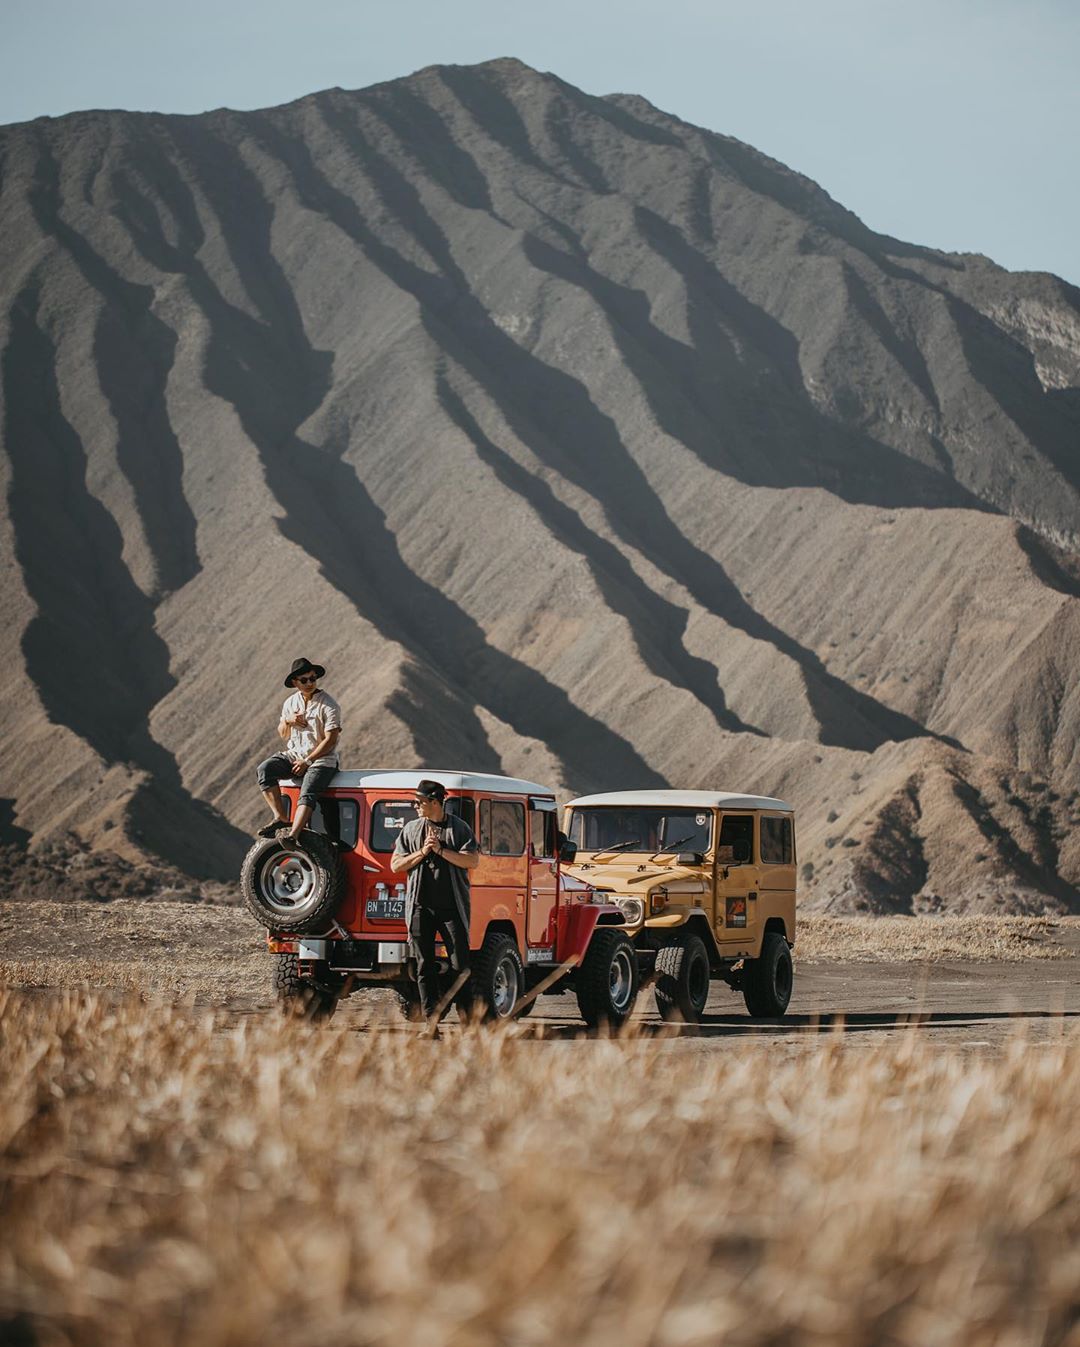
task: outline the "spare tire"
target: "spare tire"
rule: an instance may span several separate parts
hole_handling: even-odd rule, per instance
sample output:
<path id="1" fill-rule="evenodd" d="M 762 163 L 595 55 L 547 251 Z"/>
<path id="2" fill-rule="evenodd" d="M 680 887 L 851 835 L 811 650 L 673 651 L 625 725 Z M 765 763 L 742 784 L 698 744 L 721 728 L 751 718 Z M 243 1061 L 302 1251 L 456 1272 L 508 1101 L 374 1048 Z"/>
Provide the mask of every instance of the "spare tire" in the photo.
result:
<path id="1" fill-rule="evenodd" d="M 258 841 L 247 853 L 241 868 L 241 890 L 245 905 L 258 922 L 271 931 L 301 934 L 325 932 L 341 904 L 345 888 L 345 875 L 337 848 L 321 834 L 306 831 L 299 843 L 279 837 Z"/>

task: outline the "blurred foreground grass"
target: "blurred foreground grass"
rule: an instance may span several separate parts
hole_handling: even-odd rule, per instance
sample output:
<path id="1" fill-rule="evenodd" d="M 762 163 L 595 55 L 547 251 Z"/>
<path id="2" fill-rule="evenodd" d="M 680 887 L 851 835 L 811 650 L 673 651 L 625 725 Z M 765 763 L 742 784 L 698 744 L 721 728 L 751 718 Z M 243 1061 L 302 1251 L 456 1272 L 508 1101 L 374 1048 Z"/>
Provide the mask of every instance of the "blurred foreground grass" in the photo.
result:
<path id="1" fill-rule="evenodd" d="M 1080 1041 L 1066 1034 L 1037 1048 L 1018 1038 L 992 1060 L 927 1049 L 914 1034 L 851 1052 L 839 1036 L 823 1038 L 797 1059 L 743 1043 L 708 1058 L 672 1057 L 655 1038 L 536 1043 L 509 1031 L 448 1030 L 436 1044 L 406 1032 L 355 1035 L 265 1016 L 233 1019 L 74 991 L 47 997 L 0 990 L 0 1339 L 124 1347 L 150 1343 L 229 1347 L 271 1343 L 413 1347 L 710 1347 L 714 1344 L 1076 1344 L 1080 1301 Z"/>

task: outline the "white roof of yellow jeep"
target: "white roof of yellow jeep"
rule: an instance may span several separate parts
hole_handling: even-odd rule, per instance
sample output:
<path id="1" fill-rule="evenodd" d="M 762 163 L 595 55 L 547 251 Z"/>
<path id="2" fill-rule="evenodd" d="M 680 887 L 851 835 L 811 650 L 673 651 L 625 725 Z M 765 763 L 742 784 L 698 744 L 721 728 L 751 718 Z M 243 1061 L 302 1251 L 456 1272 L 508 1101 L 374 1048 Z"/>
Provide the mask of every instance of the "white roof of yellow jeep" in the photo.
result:
<path id="1" fill-rule="evenodd" d="M 617 806 L 658 806 L 700 808 L 756 809 L 793 812 L 793 807 L 781 799 L 714 791 L 640 790 L 587 795 L 570 801 L 568 807 Z"/>
<path id="2" fill-rule="evenodd" d="M 375 769 L 371 770 L 346 770 L 337 772 L 330 782 L 328 788 L 356 789 L 363 788 L 413 791 L 422 779 L 438 781 L 449 791 L 476 791 L 550 797 L 556 794 L 551 787 L 525 780 L 496 775 L 441 770 L 409 771 Z"/>

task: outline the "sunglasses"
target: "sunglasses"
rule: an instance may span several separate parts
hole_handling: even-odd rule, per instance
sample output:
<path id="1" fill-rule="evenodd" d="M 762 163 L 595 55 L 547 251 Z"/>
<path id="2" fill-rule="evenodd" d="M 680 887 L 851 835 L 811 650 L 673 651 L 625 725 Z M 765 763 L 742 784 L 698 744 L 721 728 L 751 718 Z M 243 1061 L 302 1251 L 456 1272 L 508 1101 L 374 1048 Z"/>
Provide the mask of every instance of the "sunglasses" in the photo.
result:
<path id="1" fill-rule="evenodd" d="M 433 804 L 437 802 L 434 797 L 428 797 L 415 797 L 412 803 L 416 806 L 420 806 L 426 804 Z"/>
<path id="2" fill-rule="evenodd" d="M 317 682 L 317 676 L 311 675 L 309 676 L 300 676 L 295 681 L 302 684 L 313 683 Z"/>

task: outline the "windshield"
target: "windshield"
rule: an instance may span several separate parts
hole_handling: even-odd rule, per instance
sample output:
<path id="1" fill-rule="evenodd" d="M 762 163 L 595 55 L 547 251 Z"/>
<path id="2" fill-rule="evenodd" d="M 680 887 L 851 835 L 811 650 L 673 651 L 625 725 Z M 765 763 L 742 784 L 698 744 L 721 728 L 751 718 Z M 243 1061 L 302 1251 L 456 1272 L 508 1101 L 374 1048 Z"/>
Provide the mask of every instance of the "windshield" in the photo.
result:
<path id="1" fill-rule="evenodd" d="M 651 853 L 671 850 L 705 852 L 710 847 L 711 814 L 708 810 L 674 809 L 659 807 L 615 807 L 573 809 L 570 838 L 580 850 L 599 851 L 616 846 L 622 851 Z"/>

